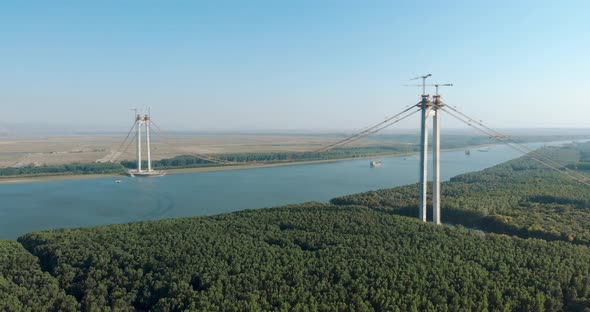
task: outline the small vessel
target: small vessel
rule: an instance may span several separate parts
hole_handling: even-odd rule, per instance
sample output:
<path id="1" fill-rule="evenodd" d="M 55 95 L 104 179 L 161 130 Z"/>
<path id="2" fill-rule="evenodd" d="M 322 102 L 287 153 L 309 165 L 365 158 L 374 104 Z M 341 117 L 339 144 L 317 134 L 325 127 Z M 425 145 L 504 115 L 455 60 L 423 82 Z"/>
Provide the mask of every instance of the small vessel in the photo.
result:
<path id="1" fill-rule="evenodd" d="M 465 155 L 470 155 L 471 154 L 470 150 L 465 150 Z"/>
<path id="2" fill-rule="evenodd" d="M 371 161 L 370 166 L 372 168 L 378 167 L 381 166 L 382 162 L 381 164 L 381 161 Z"/>
<path id="3" fill-rule="evenodd" d="M 118 184 L 122 182 L 121 180 L 115 180 L 115 183 Z"/>
<path id="4" fill-rule="evenodd" d="M 480 152 L 489 152 L 490 148 L 491 147 L 485 147 L 477 150 Z"/>

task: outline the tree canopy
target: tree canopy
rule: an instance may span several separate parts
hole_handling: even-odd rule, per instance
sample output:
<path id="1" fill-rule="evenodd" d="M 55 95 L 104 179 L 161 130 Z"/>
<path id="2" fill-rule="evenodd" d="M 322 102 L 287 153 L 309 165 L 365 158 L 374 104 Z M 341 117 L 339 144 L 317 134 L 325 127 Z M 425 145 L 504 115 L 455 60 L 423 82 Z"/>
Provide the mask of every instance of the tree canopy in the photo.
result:
<path id="1" fill-rule="evenodd" d="M 25 248 L 40 259 L 42 267 L 53 275 L 67 294 L 74 296 L 85 311 L 111 310 L 168 311 L 316 310 L 393 311 L 544 311 L 579 310 L 590 305 L 590 253 L 588 247 L 536 239 L 526 240 L 464 229 L 423 224 L 417 220 L 385 213 L 358 206 L 337 206 L 315 203 L 246 211 L 209 217 L 186 218 L 79 229 L 55 230 L 27 234 L 19 239 Z"/>
<path id="2" fill-rule="evenodd" d="M 535 237 L 551 240 L 561 240 L 590 245 L 590 187 L 577 181 L 573 180 L 526 157 L 522 157 L 481 171 L 456 176 L 441 185 L 442 221 L 481 229 L 486 231 L 516 235 L 523 237 Z M 418 184 L 345 196 L 331 200 L 333 204 L 352 205 L 362 205 L 381 211 L 410 216 L 417 216 Z M 590 177 L 590 171 L 584 171 L 579 164 L 586 162 L 590 154 L 590 143 L 559 147 L 548 147 L 538 151 L 561 163 L 561 170 L 566 167 L 576 167 L 578 172 Z"/>

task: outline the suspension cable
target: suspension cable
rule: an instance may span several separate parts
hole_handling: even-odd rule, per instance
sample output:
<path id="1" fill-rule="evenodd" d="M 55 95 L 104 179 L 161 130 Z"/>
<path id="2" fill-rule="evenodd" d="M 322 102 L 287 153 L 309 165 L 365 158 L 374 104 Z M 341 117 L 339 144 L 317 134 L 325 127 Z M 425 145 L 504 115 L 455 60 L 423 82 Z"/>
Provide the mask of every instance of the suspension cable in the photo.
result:
<path id="1" fill-rule="evenodd" d="M 498 136 L 494 136 L 489 130 L 485 130 L 475 125 L 468 120 L 466 120 L 448 111 L 441 107 L 441 109 L 450 115 L 459 120 L 465 123 L 469 126 L 486 135 L 495 140 L 505 144 L 510 147 L 526 155 L 529 154 L 526 150 L 519 146 L 510 142 L 503 138 Z M 543 161 L 542 163 L 552 168 L 562 172 L 558 167 L 552 165 L 547 164 Z M 528 157 L 534 158 L 538 160 L 540 158 L 532 155 Z M 563 167 L 560 163 L 559 167 Z"/>
<path id="2" fill-rule="evenodd" d="M 581 178 L 570 175 L 570 173 L 561 170 L 562 165 L 556 166 L 552 165 L 517 146 L 516 146 L 509 142 L 503 139 L 496 137 L 492 135 L 487 131 L 480 128 L 459 117 L 448 111 L 444 111 L 450 115 L 465 123 L 478 131 L 483 133 L 500 142 L 505 144 L 509 147 L 538 162 L 547 167 L 552 169 L 573 179 L 579 182 L 590 186 L 590 184 L 586 182 L 584 178 Z"/>
<path id="3" fill-rule="evenodd" d="M 367 136 L 370 135 L 374 134 L 391 126 L 407 118 L 420 111 L 420 109 L 417 109 L 417 110 L 410 113 L 394 121 L 384 125 L 376 129 L 371 130 L 371 131 L 366 133 L 361 136 L 356 137 L 344 143 L 337 146 L 337 147 L 354 142 Z"/>
<path id="4" fill-rule="evenodd" d="M 191 156 L 214 163 L 225 164 L 227 165 L 238 164 L 237 162 L 230 161 L 217 158 L 207 155 L 205 155 L 197 153 L 187 153 Z M 158 127 L 150 118 L 150 122 L 155 124 L 158 131 L 154 131 L 153 133 L 159 135 L 162 131 L 160 127 Z M 176 149 L 173 146 L 162 140 L 160 143 L 165 145 L 172 149 Z"/>
<path id="5" fill-rule="evenodd" d="M 585 180 L 589 180 L 590 178 L 583 174 L 574 170 L 568 168 L 558 162 L 553 160 L 547 156 L 540 153 L 530 148 L 524 144 L 517 142 L 514 137 L 511 137 L 493 129 L 487 126 L 480 121 L 465 114 L 454 108 L 450 106 L 445 106 L 445 108 L 449 108 L 469 121 L 474 123 L 487 130 L 493 133 L 492 137 L 499 137 L 504 139 L 512 144 L 519 146 L 524 149 L 529 153 L 533 154 L 539 158 L 554 165 L 558 167 L 563 167 L 565 171 L 567 171 L 577 176 L 581 179 Z"/>
<path id="6" fill-rule="evenodd" d="M 116 156 L 113 160 L 113 161 L 115 160 L 123 154 L 127 152 L 131 144 L 135 142 L 137 138 L 137 134 L 135 134 L 132 138 L 127 144 L 121 153 L 122 154 L 116 155 Z"/>
<path id="7" fill-rule="evenodd" d="M 420 109 L 417 109 L 409 113 L 407 113 L 416 107 L 412 105 L 401 112 L 365 129 L 346 138 L 330 144 L 319 149 L 312 151 L 312 153 L 320 153 L 325 152 L 343 145 L 348 144 L 363 138 L 369 135 L 374 134 L 403 120 L 420 111 Z M 189 155 L 196 157 L 200 159 L 215 163 L 226 164 L 239 164 L 236 162 L 222 159 L 206 155 L 195 153 L 189 153 Z M 154 134 L 158 134 L 162 132 L 161 128 L 150 118 L 150 123 L 154 125 L 157 131 L 154 131 Z M 161 141 L 159 142 L 166 145 L 173 149 L 171 145 L 164 141 Z M 301 154 L 310 153 L 308 152 L 301 152 Z"/>
<path id="8" fill-rule="evenodd" d="M 354 134 L 346 138 L 333 143 L 312 152 L 324 152 L 332 149 L 341 145 L 347 144 L 351 142 L 355 141 L 367 135 L 373 134 L 386 128 L 408 117 L 417 111 L 413 112 L 406 116 L 400 118 L 400 116 L 416 107 L 412 106 L 395 115 L 391 117 L 387 118 L 383 121 L 376 124 L 364 130 Z"/>
<path id="9" fill-rule="evenodd" d="M 567 172 L 563 171 L 557 167 L 550 164 L 535 156 L 516 146 L 502 138 L 497 136 L 490 136 L 491 134 L 489 130 L 485 130 L 475 125 L 469 121 L 464 119 L 457 115 L 447 110 L 443 107 L 438 107 L 448 114 L 469 126 L 482 133 L 489 136 L 493 139 L 505 144 L 511 148 L 521 153 L 525 156 L 532 159 L 541 164 L 562 174 L 570 178 L 586 185 L 590 187 L 590 183 L 589 183 L 582 179 L 571 175 Z"/>
<path id="10" fill-rule="evenodd" d="M 137 123 L 137 120 L 135 120 L 131 128 L 127 134 L 127 135 L 123 141 L 119 146 L 117 150 L 111 157 L 109 161 L 112 162 L 117 158 L 117 155 L 129 137 L 131 133 L 134 129 Z"/>

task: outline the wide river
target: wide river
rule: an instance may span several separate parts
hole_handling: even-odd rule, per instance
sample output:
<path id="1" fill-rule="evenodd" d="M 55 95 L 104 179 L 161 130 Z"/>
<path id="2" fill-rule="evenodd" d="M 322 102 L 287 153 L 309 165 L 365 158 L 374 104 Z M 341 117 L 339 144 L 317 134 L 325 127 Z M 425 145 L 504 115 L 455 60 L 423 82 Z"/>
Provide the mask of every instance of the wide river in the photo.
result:
<path id="1" fill-rule="evenodd" d="M 89 179 L 9 184 L 0 185 L 0 239 L 14 239 L 25 233 L 44 229 L 81 227 L 185 216 L 210 215 L 246 209 L 276 206 L 309 201 L 325 201 L 338 196 L 414 183 L 418 182 L 418 155 L 379 158 L 382 162 L 382 167 L 370 168 L 368 159 L 237 170 L 172 174 L 157 178 L 116 178 L 110 177 Z M 506 146 L 497 145 L 484 152 L 472 149 L 469 156 L 462 150 L 441 152 L 441 174 L 443 181 L 459 174 L 483 169 L 520 156 L 517 152 Z M 534 149 L 548 143 L 535 143 L 528 146 Z M 116 184 L 115 179 L 121 179 L 122 183 Z"/>

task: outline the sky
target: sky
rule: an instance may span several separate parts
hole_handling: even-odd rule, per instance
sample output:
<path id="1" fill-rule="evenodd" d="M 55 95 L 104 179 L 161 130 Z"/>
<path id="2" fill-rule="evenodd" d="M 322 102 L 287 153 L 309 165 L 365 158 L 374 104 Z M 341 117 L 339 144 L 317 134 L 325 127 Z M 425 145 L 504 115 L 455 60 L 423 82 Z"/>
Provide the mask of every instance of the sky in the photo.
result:
<path id="1" fill-rule="evenodd" d="M 420 88 L 402 86 L 415 76 L 431 73 L 430 83 L 454 83 L 453 87 L 441 89 L 444 101 L 496 128 L 581 128 L 590 125 L 584 112 L 590 105 L 587 101 L 590 66 L 590 1 L 348 1 L 344 0 L 154 1 L 109 0 L 99 1 L 5 1 L 0 2 L 0 128 L 16 124 L 65 125 L 79 130 L 119 130 L 129 128 L 133 120 L 131 109 L 151 107 L 153 120 L 164 130 L 227 131 L 353 131 L 376 123 L 419 101 Z M 394 127 L 410 129 L 420 126 L 416 115 Z M 441 116 L 443 127 L 461 127 L 451 116 Z"/>

